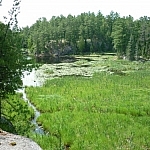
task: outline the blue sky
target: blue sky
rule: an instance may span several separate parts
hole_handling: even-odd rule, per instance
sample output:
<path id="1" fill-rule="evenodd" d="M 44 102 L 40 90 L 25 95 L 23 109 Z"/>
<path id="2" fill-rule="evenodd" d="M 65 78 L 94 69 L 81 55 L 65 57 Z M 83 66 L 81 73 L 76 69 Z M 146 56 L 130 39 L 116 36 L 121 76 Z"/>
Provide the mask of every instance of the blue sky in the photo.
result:
<path id="1" fill-rule="evenodd" d="M 108 15 L 111 11 L 117 12 L 122 16 L 126 16 L 130 15 L 134 17 L 134 19 L 138 19 L 142 16 L 149 16 L 150 18 L 150 1 L 148 0 L 22 0 L 21 2 L 21 6 L 20 13 L 18 16 L 19 26 L 23 27 L 29 25 L 29 26 L 36 22 L 37 19 L 41 17 L 45 17 L 49 20 L 53 16 L 58 16 L 62 14 L 62 15 L 66 16 L 69 14 L 74 15 L 78 15 L 84 12 L 89 12 L 87 11 L 94 12 L 96 15 L 99 10 L 100 10 L 104 16 Z M 2 5 L 1 7 L 0 5 L 0 21 L 3 21 L 3 16 L 8 16 L 8 13 L 7 13 L 10 9 L 12 5 L 13 0 L 3 0 Z"/>

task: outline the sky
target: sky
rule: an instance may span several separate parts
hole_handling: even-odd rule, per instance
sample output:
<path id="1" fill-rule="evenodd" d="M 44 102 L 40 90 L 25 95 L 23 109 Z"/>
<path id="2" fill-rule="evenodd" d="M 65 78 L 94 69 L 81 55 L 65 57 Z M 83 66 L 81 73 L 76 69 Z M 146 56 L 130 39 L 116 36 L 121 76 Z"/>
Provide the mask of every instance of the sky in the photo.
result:
<path id="1" fill-rule="evenodd" d="M 97 14 L 99 10 L 104 16 L 109 15 L 111 11 L 113 11 L 119 13 L 121 17 L 130 15 L 135 18 L 133 19 L 138 19 L 141 17 L 146 16 L 150 17 L 150 0 L 21 0 L 20 9 L 20 13 L 17 18 L 19 23 L 17 24 L 21 27 L 30 26 L 36 22 L 39 18 L 44 17 L 48 19 L 46 20 L 50 20 L 52 16 L 59 16 L 61 15 L 66 16 L 70 14 L 75 16 L 79 15 L 84 12 L 93 12 Z M 4 16 L 8 16 L 8 11 L 12 8 L 13 0 L 2 0 L 2 6 L 0 6 L 0 21 L 4 22 L 3 17 Z"/>

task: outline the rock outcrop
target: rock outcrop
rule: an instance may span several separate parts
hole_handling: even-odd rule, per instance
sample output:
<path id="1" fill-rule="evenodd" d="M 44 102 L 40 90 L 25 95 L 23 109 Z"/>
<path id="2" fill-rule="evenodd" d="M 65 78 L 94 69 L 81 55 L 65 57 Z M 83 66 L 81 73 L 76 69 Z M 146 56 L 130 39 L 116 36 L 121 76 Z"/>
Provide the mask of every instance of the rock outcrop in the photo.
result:
<path id="1" fill-rule="evenodd" d="M 0 150 L 42 150 L 39 145 L 30 139 L 22 136 L 9 133 L 0 129 Z"/>

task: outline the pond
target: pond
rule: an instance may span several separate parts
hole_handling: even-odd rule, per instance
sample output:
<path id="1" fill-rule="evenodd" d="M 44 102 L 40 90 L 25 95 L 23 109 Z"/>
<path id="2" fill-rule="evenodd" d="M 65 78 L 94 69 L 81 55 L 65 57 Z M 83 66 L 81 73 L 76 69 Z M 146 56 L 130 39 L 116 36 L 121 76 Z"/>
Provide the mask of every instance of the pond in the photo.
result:
<path id="1" fill-rule="evenodd" d="M 24 76 L 22 79 L 24 87 L 27 86 L 42 86 L 47 79 L 51 79 L 58 78 L 62 76 L 75 76 L 92 77 L 92 74 L 93 76 L 94 72 L 107 71 L 107 66 L 103 65 L 103 61 L 105 61 L 100 57 L 90 57 L 92 58 L 86 57 L 75 57 L 77 58 L 69 57 L 65 57 L 65 58 L 61 60 L 62 61 L 58 63 L 51 62 L 47 62 L 39 67 L 38 70 L 33 69 L 32 72 L 25 71 L 23 74 Z M 21 91 L 23 94 L 23 99 L 28 102 L 29 106 L 31 106 L 35 112 L 34 119 L 31 121 L 33 125 L 34 123 L 35 129 L 35 133 L 42 134 L 44 134 L 42 127 L 38 126 L 37 122 L 36 122 L 38 117 L 40 116 L 40 112 L 38 111 L 34 105 L 32 105 L 25 92 L 25 88 L 24 88 Z"/>
<path id="2" fill-rule="evenodd" d="M 34 117 L 31 121 L 31 122 L 34 126 L 35 127 L 34 132 L 37 134 L 41 134 L 41 135 L 45 134 L 45 133 L 42 127 L 38 125 L 37 120 L 37 119 L 40 115 L 40 113 L 36 108 L 30 101 L 27 97 L 25 90 L 25 86 L 41 86 L 43 84 L 37 76 L 36 74 L 36 70 L 34 69 L 33 68 L 32 72 L 28 72 L 28 71 L 23 72 L 23 76 L 22 80 L 23 84 L 23 88 L 18 90 L 19 93 L 22 93 L 23 96 L 22 96 L 25 102 L 27 102 L 30 108 L 31 107 L 34 111 Z"/>
<path id="3" fill-rule="evenodd" d="M 24 88 L 26 86 L 41 86 L 43 83 L 39 77 L 38 78 L 37 71 L 34 69 L 32 69 L 32 72 L 27 71 L 23 72 L 23 75 L 22 80 Z"/>
<path id="4" fill-rule="evenodd" d="M 67 56 L 53 57 L 47 57 L 49 56 L 41 57 L 34 57 L 34 58 L 37 63 L 48 64 L 58 63 L 67 62 L 72 62 L 76 61 L 75 57 L 71 56 L 69 56 L 65 55 Z"/>

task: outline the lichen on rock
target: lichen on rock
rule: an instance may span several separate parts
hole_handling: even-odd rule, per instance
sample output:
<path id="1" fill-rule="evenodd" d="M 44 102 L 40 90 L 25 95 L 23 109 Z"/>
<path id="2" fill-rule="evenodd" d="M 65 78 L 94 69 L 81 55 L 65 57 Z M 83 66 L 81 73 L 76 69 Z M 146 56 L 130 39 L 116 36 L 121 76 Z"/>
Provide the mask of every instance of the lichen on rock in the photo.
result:
<path id="1" fill-rule="evenodd" d="M 19 135 L 12 134 L 8 132 L 4 131 L 0 129 L 0 150 L 42 150 L 40 146 L 36 143 L 30 139 Z"/>

